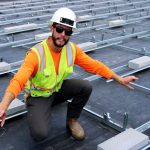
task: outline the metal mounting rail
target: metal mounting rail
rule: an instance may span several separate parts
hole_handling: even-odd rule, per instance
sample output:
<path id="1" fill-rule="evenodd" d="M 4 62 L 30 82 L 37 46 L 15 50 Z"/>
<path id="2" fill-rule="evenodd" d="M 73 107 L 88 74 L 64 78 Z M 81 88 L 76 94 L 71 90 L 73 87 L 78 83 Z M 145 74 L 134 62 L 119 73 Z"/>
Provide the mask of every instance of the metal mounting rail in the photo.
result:
<path id="1" fill-rule="evenodd" d="M 131 85 L 137 89 L 138 89 L 145 92 L 149 94 L 150 92 L 150 88 L 145 87 L 135 83 L 131 82 L 130 83 Z M 137 128 L 138 131 L 143 132 L 148 129 L 150 128 L 150 121 Z M 143 67 L 143 68 L 131 71 L 128 72 L 123 75 L 121 75 L 122 77 L 133 74 L 134 73 L 141 71 L 145 69 L 146 69 L 150 68 L 150 66 L 146 66 L 148 67 Z M 101 77 L 97 75 L 92 75 L 94 76 L 91 76 L 84 79 L 91 81 L 102 78 L 103 77 Z M 118 73 L 119 72 L 124 70 L 124 68 L 125 70 L 127 66 L 125 65 L 123 66 L 118 67 L 114 69 L 112 69 L 112 70 Z M 111 80 L 107 80 L 106 82 L 110 82 L 113 81 L 112 78 Z M 117 124 L 117 129 L 121 128 L 120 127 L 120 125 L 118 126 Z M 114 128 L 114 125 L 113 127 L 111 122 L 110 126 Z M 121 129 L 124 129 L 122 126 Z M 125 123 L 126 122 L 122 123 L 125 124 Z M 107 125 L 109 125 L 108 123 Z M 116 130 L 116 127 L 115 128 Z"/>
<path id="2" fill-rule="evenodd" d="M 19 111 L 19 112 L 6 116 L 6 120 L 16 117 L 20 115 L 22 115 L 28 112 L 27 111 L 26 109 L 22 111 Z"/>
<path id="3" fill-rule="evenodd" d="M 131 69 L 127 72 L 123 74 L 119 74 L 123 77 L 136 73 L 146 69 L 149 69 L 150 67 L 150 65 L 148 65 L 148 66 L 140 68 L 141 69 L 134 69 L 136 70 L 132 69 Z M 122 69 L 117 71 L 118 75 L 120 71 L 121 73 L 122 71 L 128 69 L 127 65 L 123 67 L 122 68 Z M 112 82 L 113 80 L 114 79 L 110 79 L 105 82 Z"/>
<path id="4" fill-rule="evenodd" d="M 36 0 L 32 1 L 34 0 L 26 0 L 28 1 L 23 1 L 25 2 L 21 1 L 7 2 L 4 3 L 0 2 L 0 6 L 2 6 L 2 10 L 5 9 L 10 9 L 8 8 L 13 9 L 15 9 L 23 7 L 33 6 L 40 5 L 44 3 L 53 3 L 51 4 L 56 3 L 60 3 L 65 4 L 63 3 L 68 3 L 68 1 L 63 1 L 62 3 L 62 0 L 54 0 L 48 1 L 50 0 L 42 0 L 44 1 L 40 0 L 34 1 Z"/>
<path id="5" fill-rule="evenodd" d="M 122 43 L 122 41 L 119 41 L 117 42 L 105 44 L 102 45 L 92 49 L 84 50 L 83 51 L 87 53 L 88 52 L 94 51 L 97 50 L 104 48 L 109 47 Z"/>
<path id="6" fill-rule="evenodd" d="M 143 31 L 130 34 L 117 37 L 109 39 L 96 42 L 98 46 L 102 46 L 104 44 L 111 44 L 115 42 L 119 42 L 126 39 L 136 37 L 139 35 L 141 35 L 148 34 L 150 31 L 150 30 L 145 30 L 147 31 Z M 17 47 L 17 45 L 22 46 L 19 44 L 25 45 L 30 44 L 34 42 L 35 42 L 34 38 L 30 38 L 28 39 L 22 40 L 6 43 L 0 44 L 0 47 L 10 46 Z"/>
<path id="7" fill-rule="evenodd" d="M 150 121 L 147 122 L 136 128 L 136 130 L 140 132 L 144 132 L 149 129 L 150 129 Z M 148 147 L 149 149 L 150 145 L 150 140 L 148 144 L 149 145 L 147 145 L 140 150 L 147 150 Z"/>
<path id="8" fill-rule="evenodd" d="M 113 38 L 100 41 L 97 42 L 97 43 L 99 47 L 99 43 L 101 45 L 102 44 L 115 42 L 124 40 L 129 38 L 138 37 L 136 36 L 140 35 L 144 34 L 142 35 L 149 33 L 150 31 L 150 30 L 147 30 L 143 31 L 130 34 L 124 35 L 117 37 Z"/>
<path id="9" fill-rule="evenodd" d="M 1 72 L 0 71 L 0 75 L 2 75 L 8 73 L 13 73 L 14 75 L 14 72 L 18 70 L 20 66 L 23 61 L 23 60 L 20 61 L 12 63 L 10 63 L 10 65 L 12 69 L 10 70 L 5 71 Z"/>
<path id="10" fill-rule="evenodd" d="M 52 11 L 56 10 L 56 8 L 48 8 L 43 9 L 43 7 L 47 6 L 46 7 L 50 6 L 52 7 L 53 4 L 51 4 L 49 5 L 44 5 L 36 7 L 41 9 L 38 9 L 38 13 L 36 9 L 35 11 L 35 6 L 34 8 L 33 6 L 34 10 L 25 11 L 21 12 L 10 13 L 12 12 L 9 11 L 10 14 L 8 14 L 0 15 L 0 18 L 5 18 L 10 17 L 16 15 L 14 16 L 28 15 L 28 14 L 30 15 L 35 13 L 37 14 L 41 12 L 45 12 Z M 137 4 L 143 4 L 143 2 L 143 1 L 139 1 L 141 2 L 132 2 L 125 4 L 117 4 L 114 6 L 100 7 L 99 10 L 107 9 L 108 10 L 114 8 L 115 10 L 115 8 L 119 9 L 121 7 L 129 6 L 133 6 Z M 94 3 L 90 3 L 84 4 L 84 7 L 95 6 L 102 3 L 103 2 L 96 2 Z M 69 6 L 67 3 L 67 7 L 72 8 L 70 9 L 76 8 L 83 7 L 81 4 L 72 6 L 73 5 Z M 149 3 L 150 3 L 150 0 L 145 0 L 147 1 L 144 1 L 144 4 Z M 62 5 L 60 4 L 55 4 L 56 6 L 58 5 Z M 94 11 L 97 8 L 93 8 Z M 0 12 L 2 13 L 2 9 Z M 56 7 L 58 8 L 61 6 Z M 25 9 L 27 9 L 26 7 Z"/>
<path id="11" fill-rule="evenodd" d="M 94 75 L 90 76 L 86 78 L 84 78 L 85 80 L 92 81 L 99 79 L 102 79 L 102 77 L 98 75 Z M 117 73 L 121 70 L 124 70 L 125 67 L 127 67 L 127 65 L 122 65 L 124 66 L 120 66 L 113 69 L 112 70 Z"/>
<path id="12" fill-rule="evenodd" d="M 147 9 L 147 11 L 150 7 L 150 6 L 148 6 L 139 8 L 134 9 L 136 8 L 133 9 L 122 11 L 111 12 L 99 15 L 97 15 L 97 18 L 92 17 L 91 19 L 86 19 L 89 20 L 93 20 L 103 18 L 107 16 L 111 16 L 119 14 L 123 14 L 128 12 L 129 14 L 129 12 L 142 11 Z M 38 16 L 30 17 L 25 17 L 20 19 L 16 19 L 5 21 L 1 21 L 0 25 L 4 25 L 12 23 L 16 23 L 26 21 L 32 20 L 33 22 L 33 19 L 37 19 L 35 20 L 40 19 L 49 18 L 53 15 L 42 15 L 40 16 L 36 17 Z M 79 14 L 88 12 L 99 11 L 100 9 L 101 8 L 96 8 L 94 9 L 90 9 L 75 11 L 76 14 Z"/>
<path id="13" fill-rule="evenodd" d="M 30 38 L 28 39 L 20 40 L 12 42 L 0 44 L 0 47 L 12 46 L 16 44 L 17 45 L 18 44 L 29 43 L 29 42 L 34 40 L 34 38 Z"/>
<path id="14" fill-rule="evenodd" d="M 5 33 L 4 31 L 0 31 L 0 36 L 8 35 L 12 34 L 21 33 L 19 32 L 23 33 L 21 32 L 26 32 L 34 30 L 43 29 L 48 27 L 50 25 L 48 23 L 44 24 L 46 23 L 42 24 L 38 24 L 38 27 L 33 28 L 29 29 L 23 29 L 18 31 L 14 31 Z"/>
<path id="15" fill-rule="evenodd" d="M 57 1 L 57 4 L 56 1 L 51 1 L 47 0 L 45 1 L 41 1 L 34 3 L 36 2 L 32 3 L 27 3 L 15 5 L 12 5 L 13 8 L 10 8 L 12 7 L 8 5 L 1 7 L 4 8 L 0 10 L 0 12 L 4 12 L 9 11 L 9 13 L 14 10 L 15 11 L 27 9 L 38 8 L 40 6 L 41 6 L 40 10 L 41 8 L 42 10 L 43 6 L 46 6 L 46 3 L 48 7 L 49 6 L 53 7 L 59 5 L 63 6 L 61 5 L 65 4 L 63 5 L 68 5 L 69 3 L 69 5 L 77 3 L 89 2 L 89 0 L 85 0 L 81 1 L 78 0 L 74 1 L 65 1 L 65 2 L 61 0 L 58 1 L 58 0 Z M 104 2 L 107 3 L 107 2 L 108 1 Z M 47 4 L 52 4 L 50 5 Z M 119 1 L 121 0 L 117 0 Z"/>
<path id="16" fill-rule="evenodd" d="M 104 29 L 113 28 L 107 25 L 109 24 L 100 24 L 102 25 L 97 25 L 89 27 L 84 28 L 80 28 L 79 27 L 78 32 L 85 31 L 91 29 L 101 30 Z M 128 19 L 127 18 L 126 23 L 122 24 L 125 25 L 126 25 L 139 22 L 145 19 L 149 19 L 150 17 L 149 13 L 148 11 L 146 16 L 144 16 L 136 18 Z M 83 20 L 86 21 L 91 21 L 95 19 L 98 19 L 100 16 L 100 18 L 104 18 L 105 16 L 109 16 L 107 15 L 96 15 L 91 17 L 88 19 Z M 141 12 L 139 12 L 139 16 L 140 14 L 141 16 Z M 128 18 L 130 15 L 127 15 Z M 137 14 L 138 16 L 138 13 L 136 13 Z M 82 20 L 81 21 L 82 23 Z"/>
<path id="17" fill-rule="evenodd" d="M 99 121 L 105 125 L 110 127 L 120 132 L 124 131 L 128 126 L 128 114 L 126 113 L 124 113 L 123 118 L 123 122 L 121 123 L 111 118 L 109 113 L 107 112 L 103 113 L 103 115 L 101 115 L 97 113 L 94 112 L 87 107 L 89 106 L 85 107 L 84 106 L 84 110 L 92 115 L 96 116 L 97 118 L 98 116 Z M 92 81 L 97 79 L 100 78 L 102 79 L 102 77 L 97 75 L 92 75 L 94 76 L 91 76 L 83 79 L 86 80 Z M 120 66 L 116 68 L 113 69 L 113 71 L 118 71 L 123 70 L 121 69 L 125 67 L 125 64 L 124 66 Z"/>
<path id="18" fill-rule="evenodd" d="M 139 72 L 146 69 L 150 68 L 150 65 L 139 69 L 133 70 L 135 69 L 130 69 L 126 66 L 128 65 L 122 65 L 124 66 L 120 66 L 113 69 L 112 70 L 118 74 L 122 77 L 123 77 L 134 74 L 135 73 Z M 150 93 L 150 89 L 146 87 L 136 84 L 131 82 L 131 84 L 139 89 L 141 89 L 146 92 Z M 91 81 L 102 78 L 101 76 L 97 75 L 94 75 L 90 76 L 84 79 L 87 80 Z M 113 79 L 109 79 L 105 81 L 108 82 L 108 83 L 114 81 Z M 129 71 L 123 74 L 120 74 L 120 72 L 124 72 L 124 70 L 127 71 L 125 70 L 129 70 Z"/>
<path id="19" fill-rule="evenodd" d="M 148 143 L 148 144 L 141 149 L 142 150 L 148 150 L 149 147 L 150 149 L 150 139 Z"/>
<path id="20" fill-rule="evenodd" d="M 10 8 L 10 6 L 3 6 L 4 9 L 1 9 L 0 12 L 7 12 L 7 10 L 10 14 L 11 11 L 16 11 L 20 10 L 23 11 L 21 10 L 32 9 L 32 7 L 35 11 L 35 8 L 38 8 L 38 10 L 43 9 L 44 6 L 49 6 L 53 7 L 59 5 L 63 6 L 62 5 L 62 4 L 67 5 L 68 8 L 68 5 L 72 5 L 75 4 L 75 5 L 79 3 L 83 3 L 83 1 L 86 7 L 86 2 L 89 2 L 89 0 L 84 0 L 82 1 L 75 1 L 61 2 L 61 1 L 58 3 L 51 3 L 50 1 L 46 1 L 37 3 L 32 3 L 31 5 L 35 4 L 33 5 L 35 6 L 30 6 L 30 3 L 28 4 L 29 3 L 25 4 L 20 5 L 22 4 L 20 4 L 15 7 L 15 5 L 12 6 L 16 8 Z M 117 0 L 113 1 L 108 1 L 94 2 L 94 4 L 91 0 L 89 5 L 92 5 L 90 4 L 94 5 L 98 3 L 101 4 L 108 4 L 113 3 L 114 5 L 114 3 L 118 4 L 118 2 L 123 2 L 120 0 Z M 132 6 L 132 2 L 130 2 L 131 4 Z M 126 1 L 126 2 L 130 3 L 127 1 Z M 22 8 L 17 8 L 20 7 Z M 48 5 L 45 5 L 46 4 Z"/>
<path id="21" fill-rule="evenodd" d="M 18 12 L 18 9 L 15 9 L 16 12 L 11 14 L 8 14 L 0 15 L 0 18 L 5 17 L 7 17 L 15 15 L 20 15 L 18 16 L 26 14 L 37 13 L 37 10 L 34 9 L 36 8 L 38 9 L 38 13 L 41 12 L 49 11 L 53 11 L 59 8 L 60 7 L 59 5 L 63 6 L 62 5 L 61 3 L 53 4 L 49 3 L 51 4 L 47 5 L 49 4 L 36 6 L 30 7 L 20 8 L 21 12 Z M 77 4 L 73 5 L 71 4 L 75 2 L 71 2 L 71 3 L 64 4 L 68 6 L 66 7 L 73 8 L 83 7 L 81 4 Z M 85 6 L 89 6 L 93 5 L 92 6 L 96 4 L 98 5 L 99 3 L 101 4 L 102 2 L 96 2 L 94 3 L 85 3 L 84 6 L 85 8 Z M 6 11 L 10 11 L 8 12 L 11 13 L 11 10 L 9 9 L 7 10 L 1 10 L 0 12 L 2 13 Z M 88 1 L 86 0 L 82 1 L 79 1 L 79 3 L 81 3 Z M 54 8 L 53 7 L 54 5 L 59 6 Z M 35 10 L 30 10 L 26 11 L 28 9 L 32 9 L 32 8 Z M 43 9 L 45 7 L 50 7 L 52 8 L 47 8 Z M 25 9 L 25 11 L 23 11 L 21 10 Z M 115 7 L 113 6 L 108 6 L 111 7 Z M 105 6 L 104 9 L 106 8 Z M 71 5 L 68 5 L 69 4 Z"/>
<path id="22" fill-rule="evenodd" d="M 150 94 L 150 88 L 144 86 L 131 82 L 130 83 L 134 88 L 135 86 L 137 90 L 138 89 Z"/>
<path id="23" fill-rule="evenodd" d="M 18 31 L 14 31 L 5 33 L 4 30 L 0 30 L 0 36 L 2 36 L 12 34 L 23 32 L 34 30 L 39 29 L 43 29 L 48 27 L 49 25 L 49 23 L 45 23 L 41 24 L 37 24 L 37 27 L 30 29 L 23 29 Z M 97 25 L 89 27 L 83 28 L 78 28 L 78 31 L 77 32 L 73 32 L 75 33 L 89 30 L 90 29 L 94 29 L 99 30 L 103 29 L 112 28 L 106 24 L 101 24 L 103 25 Z M 138 21 L 143 21 L 141 20 L 150 18 L 150 15 L 147 15 L 147 16 L 135 18 L 133 19 L 129 19 L 125 21 L 128 22 L 123 25 L 130 24 L 134 23 Z M 96 14 L 94 18 L 98 17 L 97 16 Z M 82 22 L 82 20 L 78 22 L 78 23 Z M 88 21 L 87 19 L 83 21 Z M 93 18 L 92 16 L 91 18 Z"/>
<path id="24" fill-rule="evenodd" d="M 147 122 L 140 126 L 136 128 L 137 131 L 142 132 L 143 132 L 149 129 L 150 127 L 150 121 Z"/>
<path id="25" fill-rule="evenodd" d="M 140 85 L 136 83 L 130 82 L 131 85 L 137 89 L 138 89 L 147 93 L 150 93 L 150 88 Z M 149 66 L 143 67 L 139 69 L 135 70 L 132 70 L 127 72 L 120 76 L 124 77 L 138 72 L 146 69 L 150 68 L 150 64 Z M 119 72 L 122 71 L 126 69 L 126 67 L 124 68 L 123 66 L 122 70 L 117 71 Z M 112 79 L 108 80 L 105 82 L 110 82 L 114 80 Z"/>
<path id="26" fill-rule="evenodd" d="M 17 1 L 9 2 L 11 1 L 4 2 L 0 2 L 0 6 L 10 6 L 8 5 L 14 6 L 26 3 L 30 4 L 38 2 L 41 2 L 42 0 L 27 0 L 26 1 L 20 0 L 22 1 Z M 52 0 L 52 2 L 56 2 L 56 0 L 55 1 Z M 45 1 L 46 1 L 48 0 L 43 0 L 45 3 Z M 60 0 L 57 0 L 58 1 Z"/>
<path id="27" fill-rule="evenodd" d="M 120 123 L 116 122 L 116 120 L 111 119 L 107 113 L 104 115 L 103 116 L 92 111 L 93 110 L 88 109 L 88 107 L 85 107 L 84 110 L 93 115 L 99 118 L 102 123 L 120 132 L 124 131 L 127 127 L 128 119 L 128 115 L 126 112 L 124 115 L 122 126 Z M 143 132 L 148 129 L 150 128 L 150 121 L 148 121 L 148 122 L 144 124 L 137 128 L 135 129 L 138 131 Z M 131 84 L 135 86 L 137 88 L 139 88 L 145 91 L 146 92 L 150 93 L 150 89 L 137 84 L 131 82 Z M 149 68 L 150 66 L 148 66 L 137 70 L 131 71 L 121 76 L 124 76 L 135 73 L 136 72 L 138 72 L 145 69 Z M 97 75 L 92 75 L 94 76 L 91 76 L 83 79 L 87 80 L 92 81 L 103 77 L 101 77 Z M 118 67 L 112 70 L 118 72 L 119 72 L 123 70 L 128 66 L 124 65 L 119 67 Z M 107 82 L 114 81 L 112 80 L 108 80 Z M 146 146 L 147 147 L 149 147 L 150 145 L 150 144 Z"/>
<path id="28" fill-rule="evenodd" d="M 94 111 L 91 110 L 86 107 L 83 108 L 83 109 L 90 114 L 93 115 L 99 119 L 99 121 L 105 125 L 110 127 L 118 131 L 119 132 L 120 132 L 124 131 L 127 127 L 127 121 L 128 115 L 126 113 L 124 114 L 123 123 L 121 124 L 116 120 L 112 119 L 109 115 L 109 113 L 107 113 L 107 112 L 102 115 L 99 114 L 94 112 Z"/>
<path id="29" fill-rule="evenodd" d="M 49 25 L 48 23 L 44 23 L 42 24 L 38 24 L 38 27 L 37 27 L 30 29 L 23 29 L 19 31 L 15 31 L 7 33 L 5 33 L 2 29 L 0 32 L 0 36 L 2 36 L 12 34 L 23 32 L 25 32 L 33 30 L 42 29 L 46 29 Z M 91 29 L 100 30 L 102 30 L 112 28 L 106 24 L 101 24 L 103 25 L 97 25 L 90 27 L 82 28 L 78 28 L 77 32 L 73 32 L 76 33 L 74 34 L 79 33 L 83 31 L 84 32 Z M 140 22 L 145 19 L 149 19 L 150 17 L 150 15 L 148 15 L 146 16 L 140 17 L 132 19 L 129 19 L 125 21 L 127 22 L 123 25 L 127 25 L 132 24 L 138 22 Z M 147 37 L 145 36 L 150 36 L 150 34 L 146 35 L 144 35 L 139 37 L 138 35 L 138 38 Z M 96 16 L 95 17 L 96 19 Z M 82 20 L 81 21 L 82 23 Z"/>
<path id="30" fill-rule="evenodd" d="M 133 52 L 131 53 L 141 54 L 145 55 L 150 56 L 150 52 L 146 51 L 146 49 L 144 47 L 140 49 L 133 48 L 126 46 L 118 44 L 117 44 L 113 46 L 118 47 L 124 48 L 128 51 Z"/>
<path id="31" fill-rule="evenodd" d="M 150 7 L 150 6 L 145 6 L 147 7 L 135 8 L 137 9 L 132 9 L 121 11 L 111 12 L 103 14 L 97 15 L 94 17 L 94 16 L 88 19 L 86 19 L 86 21 L 90 21 L 95 20 L 102 19 L 107 17 L 108 19 L 108 15 L 110 17 L 114 15 L 121 15 L 121 14 L 133 12 L 138 11 L 148 10 Z M 82 11 L 77 11 L 76 13 L 80 12 L 79 13 L 86 11 L 87 11 L 89 10 L 84 10 Z M 93 11 L 92 8 L 91 11 Z"/>
<path id="32" fill-rule="evenodd" d="M 123 24 L 123 26 L 126 25 L 130 25 L 135 23 L 139 23 L 144 20 L 147 19 L 149 19 L 150 17 L 150 15 L 145 16 L 136 18 L 131 18 L 133 19 L 124 20 L 127 22 Z M 114 26 L 111 27 L 106 24 L 105 26 L 104 23 L 102 27 L 98 27 L 97 25 L 97 28 L 94 30 L 100 30 L 112 28 Z M 88 27 L 92 29 L 92 28 L 96 26 L 92 26 L 93 27 Z M 81 30 L 83 30 L 82 28 Z M 142 37 L 141 35 L 140 37 Z M 80 30 L 80 29 L 79 28 L 79 30 Z M 85 30 L 86 30 L 86 29 L 85 28 Z M 144 36 L 145 36 L 145 35 L 144 34 Z M 139 39 L 139 36 L 138 37 Z"/>
<path id="33" fill-rule="evenodd" d="M 14 69 L 12 69 L 7 71 L 1 72 L 0 71 L 0 75 L 7 74 L 8 73 L 12 73 L 18 70 L 18 68 Z"/>

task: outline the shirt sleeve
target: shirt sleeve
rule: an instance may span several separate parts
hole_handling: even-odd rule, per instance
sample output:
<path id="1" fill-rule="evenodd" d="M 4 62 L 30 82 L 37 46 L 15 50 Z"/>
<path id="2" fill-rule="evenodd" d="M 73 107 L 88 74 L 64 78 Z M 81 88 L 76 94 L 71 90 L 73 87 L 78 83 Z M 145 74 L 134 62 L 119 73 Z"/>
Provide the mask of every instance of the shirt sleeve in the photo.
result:
<path id="1" fill-rule="evenodd" d="M 38 67 L 38 59 L 36 54 L 31 49 L 27 54 L 23 63 L 16 74 L 15 75 L 11 80 L 6 90 L 7 91 L 12 93 L 16 96 L 15 97 L 18 95 L 20 91 L 24 89 L 25 86 L 27 81 L 30 77 L 35 75 L 37 71 Z"/>
<path id="2" fill-rule="evenodd" d="M 75 44 L 76 49 L 76 53 L 75 64 L 79 65 L 81 67 L 87 71 L 91 73 L 92 73 L 102 76 L 106 78 L 111 78 L 113 73 L 113 72 L 110 68 L 100 61 L 93 59 L 87 55 L 84 51 Z"/>

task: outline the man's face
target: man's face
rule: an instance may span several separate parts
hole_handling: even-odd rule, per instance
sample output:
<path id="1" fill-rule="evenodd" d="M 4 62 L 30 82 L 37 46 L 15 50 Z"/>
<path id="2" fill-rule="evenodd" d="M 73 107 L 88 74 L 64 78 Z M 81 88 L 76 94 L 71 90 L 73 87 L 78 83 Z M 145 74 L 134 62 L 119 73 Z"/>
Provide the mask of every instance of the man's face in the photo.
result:
<path id="1" fill-rule="evenodd" d="M 64 25 L 58 24 L 56 24 L 51 27 L 52 35 L 52 39 L 55 46 L 61 48 L 66 44 L 68 43 L 70 36 L 72 33 L 72 28 L 70 27 L 68 27 Z"/>

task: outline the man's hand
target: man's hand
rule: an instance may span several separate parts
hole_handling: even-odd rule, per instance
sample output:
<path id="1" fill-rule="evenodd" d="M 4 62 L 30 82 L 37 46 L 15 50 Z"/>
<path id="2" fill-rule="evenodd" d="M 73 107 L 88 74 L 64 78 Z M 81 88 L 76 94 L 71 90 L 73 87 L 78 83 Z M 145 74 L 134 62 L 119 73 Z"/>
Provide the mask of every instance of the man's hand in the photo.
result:
<path id="1" fill-rule="evenodd" d="M 3 127 L 5 122 L 6 116 L 5 111 L 2 107 L 0 103 L 0 123 L 1 127 Z"/>
<path id="2" fill-rule="evenodd" d="M 5 93 L 2 100 L 0 104 L 0 126 L 3 127 L 5 122 L 6 116 L 6 112 L 10 104 L 13 100 L 14 98 L 15 100 L 15 95 L 13 93 L 9 92 L 5 92 Z"/>
<path id="3" fill-rule="evenodd" d="M 128 88 L 132 90 L 134 89 L 130 84 L 130 82 L 137 80 L 138 80 L 138 78 L 134 76 L 126 76 L 128 77 L 121 78 L 120 82 L 123 86 L 124 85 Z"/>
<path id="4" fill-rule="evenodd" d="M 133 89 L 134 89 L 130 84 L 130 82 L 134 81 L 138 79 L 137 77 L 133 76 L 122 77 L 118 75 L 115 73 L 112 75 L 112 79 L 116 80 L 118 82 L 123 85 L 132 90 Z"/>

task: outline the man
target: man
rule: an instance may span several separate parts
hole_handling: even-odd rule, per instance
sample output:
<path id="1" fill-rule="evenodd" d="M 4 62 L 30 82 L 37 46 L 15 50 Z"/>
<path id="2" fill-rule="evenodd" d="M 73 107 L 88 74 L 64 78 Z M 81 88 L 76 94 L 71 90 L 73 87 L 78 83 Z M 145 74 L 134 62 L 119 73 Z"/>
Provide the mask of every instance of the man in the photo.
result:
<path id="1" fill-rule="evenodd" d="M 92 91 L 92 86 L 88 81 L 80 79 L 65 79 L 69 74 L 73 72 L 73 67 L 75 63 L 87 71 L 93 73 L 100 75 L 106 78 L 111 78 L 117 81 L 121 84 L 126 86 L 131 89 L 133 89 L 129 84 L 129 82 L 138 79 L 134 76 L 129 76 L 123 78 L 116 74 L 114 72 L 101 62 L 98 61 L 91 58 L 87 55 L 75 44 L 68 41 L 73 31 L 76 27 L 76 17 L 73 11 L 67 8 L 59 8 L 54 14 L 51 20 L 52 27 L 50 28 L 53 36 L 32 47 L 26 56 L 24 62 L 17 73 L 11 81 L 7 88 L 2 100 L 0 104 L 0 110 L 1 126 L 3 126 L 5 121 L 5 113 L 9 105 L 12 101 L 19 93 L 25 86 L 25 91 L 27 107 L 28 112 L 27 115 L 28 122 L 31 135 L 35 141 L 42 141 L 48 137 L 48 133 L 50 117 L 51 113 L 51 107 L 68 100 L 68 99 L 72 99 L 72 101 L 68 103 L 67 117 L 66 122 L 67 127 L 71 134 L 75 139 L 80 140 L 84 139 L 85 135 L 83 129 L 77 120 L 80 116 L 82 110 L 89 98 Z"/>

